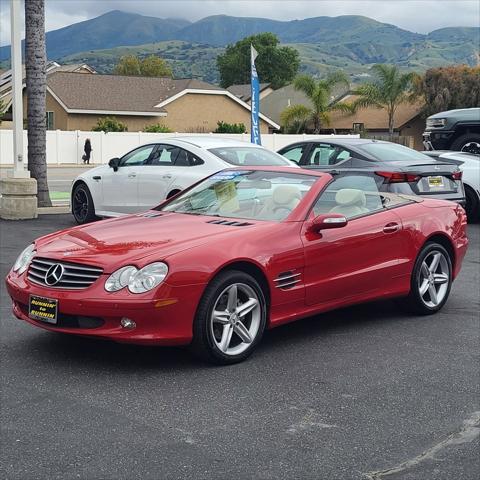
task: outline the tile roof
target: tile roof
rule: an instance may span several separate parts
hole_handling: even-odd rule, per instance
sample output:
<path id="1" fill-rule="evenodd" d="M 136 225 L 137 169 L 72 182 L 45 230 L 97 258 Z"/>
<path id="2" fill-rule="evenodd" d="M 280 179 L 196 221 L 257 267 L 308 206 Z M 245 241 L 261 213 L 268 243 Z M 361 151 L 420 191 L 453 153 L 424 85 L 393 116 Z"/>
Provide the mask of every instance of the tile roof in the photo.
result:
<path id="1" fill-rule="evenodd" d="M 47 85 L 69 110 L 91 110 L 133 112 L 165 112 L 163 108 L 155 108 L 156 105 L 186 89 L 223 90 L 221 88 L 196 79 L 183 79 L 175 80 L 164 77 L 148 77 L 105 75 L 88 75 L 76 73 L 55 72 L 48 76 Z"/>
<path id="2" fill-rule="evenodd" d="M 386 110 L 372 107 L 358 109 L 355 114 L 350 115 L 337 111 L 331 113 L 331 123 L 329 128 L 342 129 L 352 129 L 354 123 L 363 123 L 366 130 L 382 130 L 388 129 L 388 118 Z M 394 118 L 394 128 L 398 129 L 417 116 L 421 112 L 422 105 L 417 103 L 405 103 L 398 106 Z M 358 97 L 354 95 L 346 95 L 339 102 L 351 103 Z"/>

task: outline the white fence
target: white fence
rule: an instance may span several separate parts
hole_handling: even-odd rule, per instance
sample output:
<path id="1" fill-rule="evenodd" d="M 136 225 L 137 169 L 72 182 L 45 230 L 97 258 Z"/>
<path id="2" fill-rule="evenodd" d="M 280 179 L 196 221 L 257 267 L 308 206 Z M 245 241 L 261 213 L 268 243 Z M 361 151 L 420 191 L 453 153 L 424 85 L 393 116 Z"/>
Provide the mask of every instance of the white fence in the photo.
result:
<path id="1" fill-rule="evenodd" d="M 114 157 L 119 157 L 138 146 L 143 144 L 160 141 L 170 137 L 191 136 L 193 134 L 181 133 L 165 133 L 123 132 L 115 133 L 72 131 L 47 131 L 47 163 L 51 165 L 72 164 L 81 164 L 85 139 L 90 138 L 93 151 L 90 163 L 97 164 L 104 164 Z M 311 138 L 355 138 L 359 135 L 297 135 L 263 134 L 262 143 L 265 147 L 275 151 L 289 144 Z M 4 166 L 13 165 L 13 130 L 0 130 L 0 165 Z M 221 134 L 222 137 L 250 142 L 250 134 Z M 25 162 L 27 157 L 27 134 L 24 130 L 24 156 Z M 194 136 L 207 136 L 213 134 L 194 134 Z"/>

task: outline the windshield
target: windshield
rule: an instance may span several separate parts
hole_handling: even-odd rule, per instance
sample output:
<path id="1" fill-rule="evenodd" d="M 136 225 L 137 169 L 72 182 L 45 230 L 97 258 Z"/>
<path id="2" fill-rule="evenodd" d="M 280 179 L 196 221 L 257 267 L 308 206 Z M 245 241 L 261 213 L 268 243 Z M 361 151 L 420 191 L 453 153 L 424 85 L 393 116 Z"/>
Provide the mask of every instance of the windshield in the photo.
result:
<path id="1" fill-rule="evenodd" d="M 302 198 L 310 189 L 318 178 L 307 174 L 298 174 L 278 172 L 225 170 L 206 179 L 191 190 L 180 195 L 159 210 L 181 213 L 235 218 L 280 221 L 285 219 L 300 202 Z"/>
<path id="2" fill-rule="evenodd" d="M 373 142 L 364 144 L 358 146 L 358 148 L 373 156 L 378 160 L 387 162 L 392 161 L 400 161 L 404 160 L 409 161 L 415 160 L 420 161 L 425 161 L 430 164 L 432 159 L 428 156 L 402 145 L 391 143 L 377 143 Z"/>
<path id="3" fill-rule="evenodd" d="M 287 160 L 278 154 L 270 151 L 264 148 L 235 146 L 236 147 L 224 147 L 209 149 L 209 151 L 221 159 L 233 165 L 240 166 L 287 166 L 291 165 Z"/>

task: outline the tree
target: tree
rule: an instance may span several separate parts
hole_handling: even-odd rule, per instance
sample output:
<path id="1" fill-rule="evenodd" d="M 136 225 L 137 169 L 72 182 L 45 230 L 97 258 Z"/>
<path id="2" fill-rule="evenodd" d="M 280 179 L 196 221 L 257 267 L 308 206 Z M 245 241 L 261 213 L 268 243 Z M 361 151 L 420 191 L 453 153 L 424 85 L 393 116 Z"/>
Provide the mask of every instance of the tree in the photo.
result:
<path id="1" fill-rule="evenodd" d="M 137 57 L 133 55 L 122 56 L 114 70 L 114 74 L 121 75 L 155 77 L 172 77 L 172 71 L 170 67 L 166 62 L 166 61 L 154 55 L 151 55 L 141 60 Z"/>
<path id="2" fill-rule="evenodd" d="M 323 126 L 328 127 L 330 124 L 330 114 L 334 111 L 341 111 L 347 113 L 352 113 L 352 107 L 346 103 L 332 103 L 332 93 L 335 87 L 343 85 L 348 89 L 349 83 L 347 76 L 341 70 L 328 75 L 325 79 L 315 80 L 312 76 L 306 75 L 301 75 L 296 78 L 293 83 L 295 89 L 303 92 L 310 101 L 311 106 L 295 105 L 288 107 L 282 112 L 281 117 L 282 124 L 287 130 L 296 124 L 298 128 L 305 127 L 309 122 L 313 123 L 313 127 L 314 133 L 318 134 Z"/>
<path id="3" fill-rule="evenodd" d="M 352 93 L 360 97 L 352 103 L 353 109 L 372 107 L 387 110 L 388 120 L 389 134 L 393 136 L 395 114 L 397 109 L 400 104 L 412 101 L 415 97 L 413 90 L 413 86 L 419 76 L 412 72 L 402 74 L 396 65 L 375 64 L 372 68 L 376 78 L 373 82 L 365 83 Z"/>
<path id="4" fill-rule="evenodd" d="M 281 112 L 280 119 L 281 124 L 285 133 L 294 134 L 304 133 L 308 127 L 308 123 L 311 118 L 312 112 L 311 108 L 300 104 L 292 105 L 288 107 Z"/>
<path id="5" fill-rule="evenodd" d="M 46 148 L 46 61 L 45 38 L 45 7 L 44 0 L 25 0 L 25 58 L 27 105 L 28 165 L 28 169 L 37 182 L 37 199 L 39 207 L 51 206 L 47 177 Z"/>
<path id="6" fill-rule="evenodd" d="M 252 43 L 258 54 L 256 62 L 257 73 L 261 82 L 269 82 L 274 89 L 279 88 L 291 82 L 297 73 L 300 63 L 298 50 L 290 47 L 278 47 L 279 39 L 272 33 L 262 33 L 244 38 L 233 45 L 228 45 L 224 54 L 217 57 L 217 66 L 220 73 L 221 85 L 224 89 L 233 84 L 245 84 L 250 82 L 250 47 Z"/>
<path id="7" fill-rule="evenodd" d="M 110 117 L 108 116 L 104 117 L 98 119 L 97 123 L 92 129 L 92 131 L 117 132 L 124 132 L 128 130 L 127 126 L 119 121 L 114 116 Z"/>
<path id="8" fill-rule="evenodd" d="M 442 111 L 454 109 L 480 107 L 480 67 L 470 67 L 463 65 L 444 67 L 428 69 L 424 76 L 418 79 L 415 86 L 417 94 L 422 97 L 425 103 L 425 112 L 427 116 Z"/>

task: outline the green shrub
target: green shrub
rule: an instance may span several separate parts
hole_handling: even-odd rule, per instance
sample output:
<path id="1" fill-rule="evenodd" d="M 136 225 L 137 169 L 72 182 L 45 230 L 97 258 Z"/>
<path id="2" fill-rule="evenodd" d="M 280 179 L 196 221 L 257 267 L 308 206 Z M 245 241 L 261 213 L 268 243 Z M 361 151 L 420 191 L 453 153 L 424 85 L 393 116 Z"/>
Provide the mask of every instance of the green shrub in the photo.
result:
<path id="1" fill-rule="evenodd" d="M 97 123 L 92 129 L 92 131 L 116 132 L 125 132 L 129 130 L 126 125 L 120 122 L 114 117 L 107 117 L 109 116 L 98 119 Z"/>
<path id="2" fill-rule="evenodd" d="M 222 121 L 218 121 L 217 124 L 217 129 L 213 132 L 216 133 L 232 133 L 237 134 L 246 133 L 246 128 L 244 124 L 242 123 L 236 123 L 230 124 Z"/>
<path id="3" fill-rule="evenodd" d="M 162 124 L 158 123 L 159 124 L 146 125 L 143 130 L 144 132 L 149 133 L 171 133 L 172 131 L 171 129 L 166 126 Z"/>

